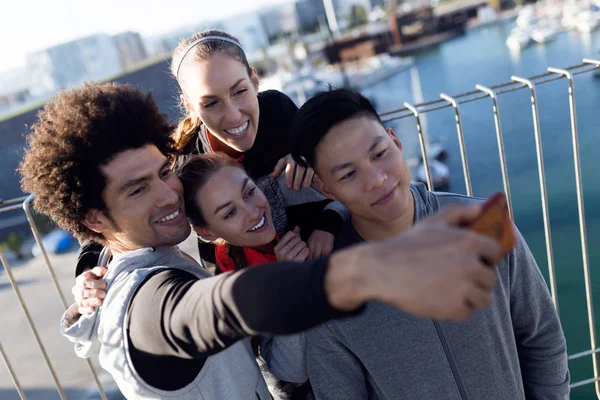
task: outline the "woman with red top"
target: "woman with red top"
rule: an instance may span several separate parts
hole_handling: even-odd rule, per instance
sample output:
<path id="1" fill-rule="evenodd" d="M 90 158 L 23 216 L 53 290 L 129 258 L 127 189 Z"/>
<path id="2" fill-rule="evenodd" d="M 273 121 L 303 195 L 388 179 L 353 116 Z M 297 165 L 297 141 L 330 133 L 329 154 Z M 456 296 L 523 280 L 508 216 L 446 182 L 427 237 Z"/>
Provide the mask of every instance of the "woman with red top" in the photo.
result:
<path id="1" fill-rule="evenodd" d="M 220 270 L 226 272 L 261 264 L 284 260 L 303 261 L 309 257 L 309 250 L 306 243 L 300 236 L 301 230 L 309 234 L 315 219 L 312 208 L 307 205 L 305 214 L 288 220 L 288 227 L 294 228 L 286 232 L 277 232 L 270 203 L 275 207 L 279 207 L 281 201 L 268 190 L 269 199 L 256 182 L 251 179 L 239 163 L 219 152 L 213 154 L 190 157 L 177 171 L 184 188 L 184 197 L 186 214 L 195 231 L 201 239 L 216 244 L 215 257 Z"/>
<path id="2" fill-rule="evenodd" d="M 220 271 L 227 272 L 277 261 L 305 261 L 309 255 L 309 248 L 300 235 L 300 228 L 310 235 L 315 218 L 314 211 L 309 202 L 303 206 L 305 213 L 290 214 L 287 223 L 291 230 L 279 235 L 274 220 L 274 210 L 280 209 L 282 199 L 271 185 L 266 186 L 252 180 L 240 164 L 222 153 L 191 156 L 176 172 L 183 184 L 186 216 L 199 238 L 215 244 L 215 258 Z M 309 382 L 302 384 L 291 383 L 278 380 L 268 372 L 265 364 L 258 358 L 262 371 L 272 390 L 276 391 L 280 399 L 313 399 L 312 388 Z M 258 347 L 254 348 L 258 355 Z M 264 186 L 265 192 L 259 187 Z"/>

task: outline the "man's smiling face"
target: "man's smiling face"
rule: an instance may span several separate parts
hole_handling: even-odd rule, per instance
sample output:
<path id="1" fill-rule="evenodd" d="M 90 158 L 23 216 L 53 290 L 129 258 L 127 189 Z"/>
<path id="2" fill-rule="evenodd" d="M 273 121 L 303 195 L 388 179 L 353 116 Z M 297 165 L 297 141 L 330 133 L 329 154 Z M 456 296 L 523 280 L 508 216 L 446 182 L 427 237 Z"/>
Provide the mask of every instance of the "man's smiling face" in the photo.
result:
<path id="1" fill-rule="evenodd" d="M 86 219 L 88 227 L 102 234 L 106 239 L 112 251 L 127 251 L 147 247 L 176 245 L 185 240 L 190 233 L 190 226 L 184 214 L 183 189 L 180 181 L 172 172 L 167 158 L 153 145 L 148 145 L 141 148 L 124 151 L 100 168 L 107 182 L 103 195 L 108 213 L 92 210 Z"/>

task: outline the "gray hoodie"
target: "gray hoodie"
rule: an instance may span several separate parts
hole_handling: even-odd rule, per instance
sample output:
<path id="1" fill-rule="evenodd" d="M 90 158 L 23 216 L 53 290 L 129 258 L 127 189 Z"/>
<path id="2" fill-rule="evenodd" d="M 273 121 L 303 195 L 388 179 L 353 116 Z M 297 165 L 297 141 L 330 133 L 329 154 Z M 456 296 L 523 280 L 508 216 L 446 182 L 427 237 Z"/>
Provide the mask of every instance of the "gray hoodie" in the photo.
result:
<path id="1" fill-rule="evenodd" d="M 330 321 L 308 332 L 307 342 L 309 376 L 318 399 L 350 399 L 479 400 L 515 400 L 524 399 L 563 400 L 569 398 L 569 378 L 565 338 L 545 282 L 527 245 L 519 233 L 517 246 L 496 266 L 498 280 L 489 309 L 478 311 L 466 322 L 442 322 L 429 319 L 420 319 L 378 302 L 371 302 L 360 315 L 342 320 Z M 453 194 L 428 192 L 423 184 L 411 186 L 415 204 L 415 220 L 419 220 L 450 204 L 469 204 L 481 201 L 469 197 Z M 335 243 L 337 249 L 363 241 L 350 223 L 346 224 Z"/>

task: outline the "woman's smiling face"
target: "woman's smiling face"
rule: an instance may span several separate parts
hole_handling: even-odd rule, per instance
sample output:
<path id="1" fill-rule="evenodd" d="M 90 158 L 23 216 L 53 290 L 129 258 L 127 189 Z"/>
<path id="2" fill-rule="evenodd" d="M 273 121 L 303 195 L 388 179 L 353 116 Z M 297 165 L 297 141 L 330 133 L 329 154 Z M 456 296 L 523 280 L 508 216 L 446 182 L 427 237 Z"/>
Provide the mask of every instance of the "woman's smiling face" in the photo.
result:
<path id="1" fill-rule="evenodd" d="M 248 70 L 243 64 L 227 53 L 223 52 L 214 55 L 207 60 L 190 62 L 181 70 L 180 81 L 184 94 L 185 107 L 197 114 L 211 134 L 225 144 L 239 152 L 248 151 L 253 145 L 257 134 L 259 118 L 258 89 L 258 80 L 255 69 L 250 76 Z"/>
<path id="2" fill-rule="evenodd" d="M 195 228 L 196 232 L 201 236 L 211 240 L 219 238 L 233 245 L 245 247 L 256 247 L 270 243 L 275 238 L 276 232 L 272 221 L 271 210 L 267 198 L 249 177 L 243 169 L 235 167 L 227 166 L 216 172 L 198 192 L 196 196 L 196 205 L 200 208 L 207 224 L 206 228 Z"/>

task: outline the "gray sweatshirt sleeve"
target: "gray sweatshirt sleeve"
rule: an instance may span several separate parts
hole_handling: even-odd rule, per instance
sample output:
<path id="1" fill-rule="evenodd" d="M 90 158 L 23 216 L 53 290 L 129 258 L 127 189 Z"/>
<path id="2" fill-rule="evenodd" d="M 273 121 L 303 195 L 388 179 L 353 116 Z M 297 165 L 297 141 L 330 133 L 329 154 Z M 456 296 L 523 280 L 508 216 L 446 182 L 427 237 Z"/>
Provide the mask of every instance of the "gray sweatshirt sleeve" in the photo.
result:
<path id="1" fill-rule="evenodd" d="M 317 400 L 360 400 L 369 398 L 368 389 L 363 364 L 336 336 L 330 329 L 327 322 L 307 332 L 307 360 L 309 377 Z"/>
<path id="2" fill-rule="evenodd" d="M 513 327 L 516 341 L 526 398 L 532 400 L 556 400 L 569 399 L 569 376 L 565 338 L 560 321 L 544 279 L 531 252 L 521 235 L 517 230 L 518 240 L 515 250 L 509 255 L 510 279 L 510 298 Z"/>
<path id="3" fill-rule="evenodd" d="M 283 381 L 297 383 L 305 383 L 308 379 L 308 375 L 306 363 L 306 338 L 304 333 L 299 334 L 271 336 L 262 337 L 260 343 L 260 354 L 264 359 L 270 372 L 276 377 Z"/>

